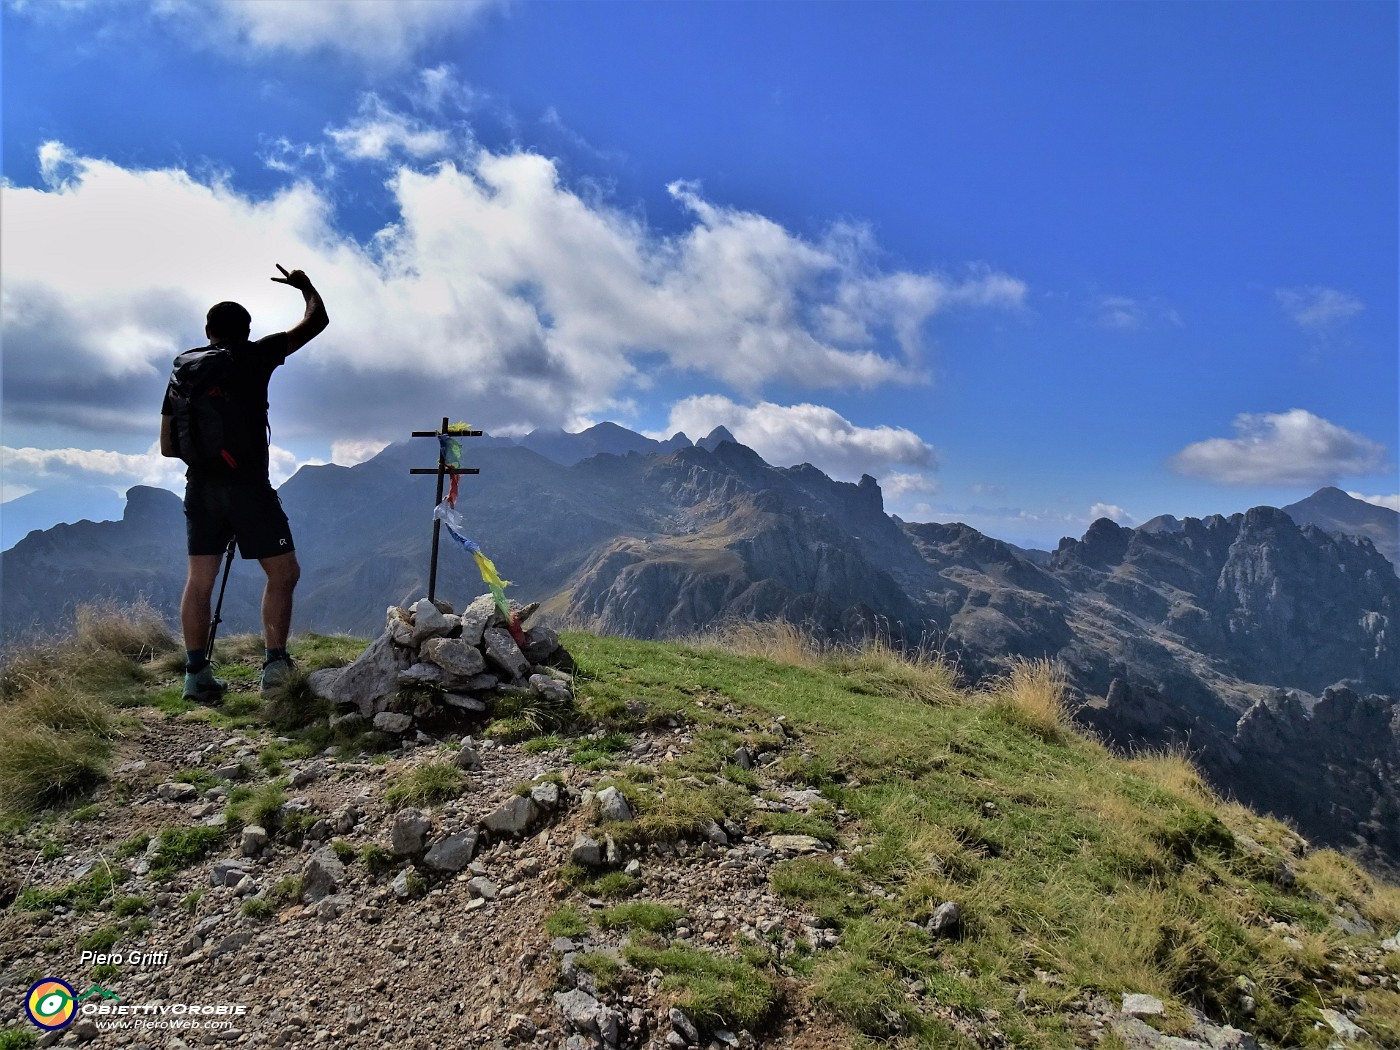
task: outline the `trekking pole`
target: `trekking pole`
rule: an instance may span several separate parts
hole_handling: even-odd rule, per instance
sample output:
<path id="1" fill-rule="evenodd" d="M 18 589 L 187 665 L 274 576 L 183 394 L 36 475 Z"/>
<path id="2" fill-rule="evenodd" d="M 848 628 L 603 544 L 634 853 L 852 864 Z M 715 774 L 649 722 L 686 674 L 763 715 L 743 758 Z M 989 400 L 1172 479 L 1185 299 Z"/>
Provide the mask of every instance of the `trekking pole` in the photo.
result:
<path id="1" fill-rule="evenodd" d="M 213 665 L 214 642 L 218 626 L 221 621 L 221 610 L 224 593 L 231 568 L 237 538 L 233 537 L 229 542 L 218 599 L 214 610 L 206 643 L 205 656 L 209 664 Z"/>

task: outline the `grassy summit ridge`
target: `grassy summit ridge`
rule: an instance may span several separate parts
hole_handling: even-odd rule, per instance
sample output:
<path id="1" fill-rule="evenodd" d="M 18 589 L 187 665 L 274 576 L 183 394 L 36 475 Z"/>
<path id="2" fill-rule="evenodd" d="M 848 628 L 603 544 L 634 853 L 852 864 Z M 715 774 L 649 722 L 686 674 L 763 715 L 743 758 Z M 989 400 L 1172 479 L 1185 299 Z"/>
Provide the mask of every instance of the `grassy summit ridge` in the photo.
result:
<path id="1" fill-rule="evenodd" d="M 741 631 L 689 647 L 576 636 L 567 642 L 590 676 L 580 691 L 602 712 L 629 698 L 681 709 L 696 721 L 724 725 L 729 708 L 781 715 L 798 732 L 807 751 L 787 771 L 794 780 L 815 786 L 858 820 L 849 868 L 807 860 L 785 891 L 803 897 L 843 935 L 841 945 L 813 968 L 813 998 L 867 1034 L 946 1038 L 937 1017 L 946 1008 L 991 1016 L 1014 1045 L 1074 1045 L 1073 1005 L 1087 994 L 1149 993 L 1169 1003 L 1168 1026 L 1189 1006 L 1284 1045 L 1327 1045 L 1332 1033 L 1314 1027 L 1319 1011 L 1356 994 L 1352 940 L 1331 920 L 1351 908 L 1387 934 L 1400 924 L 1400 890 L 1378 885 L 1346 858 L 1329 850 L 1312 851 L 1286 826 L 1216 798 L 1184 757 L 1158 754 L 1125 760 L 1073 731 L 1064 717 L 1057 678 L 1049 665 L 1029 664 L 978 691 L 960 690 L 947 666 L 879 650 L 817 653 L 782 629 Z M 1366 988 L 1363 1024 L 1383 1046 L 1400 1046 L 1400 995 L 1390 989 Z M 947 899 L 959 903 L 966 925 L 961 939 L 935 941 L 918 927 Z M 1400 959 L 1393 952 L 1384 965 L 1400 975 Z M 736 656 L 735 649 L 767 652 L 767 657 Z M 1239 978 L 1255 1003 L 1249 1012 Z"/>
<path id="2" fill-rule="evenodd" d="M 1400 927 L 1400 890 L 1379 884 L 1337 852 L 1312 849 L 1285 826 L 1215 797 L 1181 755 L 1116 756 L 1069 725 L 1053 665 L 1022 664 L 1007 678 L 969 688 L 942 662 L 881 648 L 819 650 L 790 627 L 763 624 L 669 645 L 569 633 L 564 640 L 577 662 L 578 721 L 547 736 L 527 718 L 505 718 L 487 730 L 524 754 L 567 755 L 565 779 L 597 790 L 615 785 L 631 803 L 637 820 L 601 827 L 636 853 L 699 837 L 717 819 L 761 842 L 774 833 L 810 834 L 836 848 L 774 864 L 767 892 L 808 914 L 831 934 L 829 947 L 786 955 L 738 936 L 702 945 L 672 938 L 680 915 L 623 874 L 560 870 L 556 930 L 630 930 L 619 959 L 599 952 L 578 957 L 603 989 L 622 988 L 653 970 L 666 974 L 662 988 L 704 1025 L 777 1033 L 788 1013 L 815 1008 L 839 1046 L 881 1041 L 910 1046 L 1116 1046 L 1118 1037 L 1095 1024 L 1096 1002 L 1144 992 L 1168 1004 L 1162 1030 L 1185 1032 L 1195 1011 L 1279 1046 L 1327 1047 L 1335 1038 L 1321 1011 L 1343 1011 L 1364 1028 L 1370 1045 L 1400 1048 L 1400 954 L 1378 947 Z M 0 686 L 0 801 L 12 815 L 6 834 L 22 845 L 80 839 L 91 832 L 91 786 L 101 783 L 126 734 L 173 720 L 261 732 L 286 711 L 261 709 L 252 693 L 234 692 L 220 712 L 180 703 L 171 640 L 148 617 L 90 615 L 74 638 L 8 655 Z M 333 743 L 322 722 L 264 747 L 249 775 L 277 778 L 283 760 L 307 757 Z M 629 746 L 655 726 L 683 725 L 686 743 L 665 761 L 637 765 Z M 760 808 L 763 784 L 820 791 L 820 801 L 804 814 Z M 295 641 L 303 664 L 351 657 L 356 645 L 312 636 Z M 78 888 L 17 886 L 7 912 L 79 897 Z M 83 896 L 83 909 L 122 917 L 120 891 L 110 876 Z M 946 900 L 962 911 L 957 936 L 935 936 L 925 925 Z M 233 638 L 219 672 L 238 681 L 255 646 Z M 734 763 L 737 746 L 782 756 L 760 771 Z M 585 899 L 631 896 L 632 901 L 589 915 Z M 153 857 L 175 856 L 176 832 L 166 831 Z M 270 778 L 263 790 L 281 798 L 280 781 Z"/>

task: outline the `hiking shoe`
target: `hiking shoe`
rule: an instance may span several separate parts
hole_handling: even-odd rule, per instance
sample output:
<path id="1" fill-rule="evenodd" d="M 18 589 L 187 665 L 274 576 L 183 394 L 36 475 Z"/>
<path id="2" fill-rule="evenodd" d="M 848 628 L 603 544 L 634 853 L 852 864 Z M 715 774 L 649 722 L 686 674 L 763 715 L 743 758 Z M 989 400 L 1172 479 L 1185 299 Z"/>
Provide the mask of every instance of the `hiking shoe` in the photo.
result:
<path id="1" fill-rule="evenodd" d="M 207 665 L 198 672 L 186 672 L 182 698 L 200 703 L 212 705 L 219 704 L 228 688 L 228 681 L 215 678 L 211 666 Z"/>
<path id="2" fill-rule="evenodd" d="M 260 688 L 263 693 L 285 687 L 291 679 L 294 669 L 294 664 L 290 658 L 281 658 L 265 662 L 263 667 Z"/>

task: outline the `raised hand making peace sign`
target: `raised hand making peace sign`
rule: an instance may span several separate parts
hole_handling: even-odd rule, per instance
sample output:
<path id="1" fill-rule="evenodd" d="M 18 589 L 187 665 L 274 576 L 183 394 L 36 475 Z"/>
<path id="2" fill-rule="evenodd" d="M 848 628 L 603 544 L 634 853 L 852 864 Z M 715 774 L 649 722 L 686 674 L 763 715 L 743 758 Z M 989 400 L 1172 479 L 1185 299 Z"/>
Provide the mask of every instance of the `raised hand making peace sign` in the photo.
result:
<path id="1" fill-rule="evenodd" d="M 304 292 L 311 287 L 310 278 L 300 269 L 289 272 L 279 264 L 276 265 L 282 276 L 269 278 L 274 282 L 287 284 Z"/>

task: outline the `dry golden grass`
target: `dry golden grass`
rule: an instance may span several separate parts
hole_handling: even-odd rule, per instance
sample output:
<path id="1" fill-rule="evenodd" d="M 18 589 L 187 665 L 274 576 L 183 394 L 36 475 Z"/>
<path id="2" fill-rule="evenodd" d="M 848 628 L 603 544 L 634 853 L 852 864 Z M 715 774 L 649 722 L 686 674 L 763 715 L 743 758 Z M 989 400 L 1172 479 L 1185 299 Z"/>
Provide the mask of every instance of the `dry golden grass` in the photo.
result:
<path id="1" fill-rule="evenodd" d="M 713 649 L 736 655 L 758 657 L 789 666 L 828 670 L 845 677 L 855 678 L 886 695 L 920 703 L 940 705 L 960 702 L 966 696 L 958 685 L 957 670 L 941 653 L 923 648 L 905 651 L 881 637 L 872 637 L 857 643 L 834 643 L 822 640 L 812 631 L 785 621 L 731 622 L 715 626 L 685 641 L 694 648 Z"/>
<path id="2" fill-rule="evenodd" d="M 19 812 L 32 812 L 81 791 L 101 779 L 105 757 L 110 750 L 111 720 L 108 707 L 98 700 L 67 688 L 64 684 L 35 679 L 27 687 L 0 704 L 0 809 Z"/>
<path id="3" fill-rule="evenodd" d="M 144 601 L 125 608 L 108 601 L 78 607 L 72 629 L 64 636 L 39 639 L 6 652 L 0 680 L 0 807 L 25 814 L 78 793 L 102 779 L 114 729 L 109 697 L 145 682 L 149 676 L 142 665 L 177 649 L 179 644 L 156 612 Z"/>
<path id="4" fill-rule="evenodd" d="M 1219 803 L 1220 799 L 1217 794 L 1204 779 L 1199 770 L 1185 752 L 1179 749 L 1165 749 L 1154 751 L 1141 751 L 1126 762 L 1128 768 L 1170 793 L 1199 802 Z"/>
<path id="5" fill-rule="evenodd" d="M 827 649 L 812 633 L 786 621 L 731 621 L 714 626 L 699 634 L 683 640 L 683 644 L 696 648 L 717 650 L 737 655 L 758 657 L 786 665 L 811 668 L 820 665 Z"/>
<path id="6" fill-rule="evenodd" d="M 1380 883 L 1359 867 L 1353 860 L 1332 849 L 1318 849 L 1294 864 L 1296 873 L 1311 888 L 1330 897 L 1350 902 L 1367 918 L 1389 932 L 1400 926 L 1400 887 Z"/>
<path id="7" fill-rule="evenodd" d="M 8 701 L 1 707 L 6 725 L 41 727 L 60 732 L 87 732 L 102 736 L 108 735 L 111 722 L 109 707 L 97 699 L 74 690 L 65 683 L 56 683 L 49 681 L 36 681 L 16 697 Z"/>
<path id="8" fill-rule="evenodd" d="M 1018 659 L 1008 674 L 992 681 L 983 691 L 982 696 L 991 709 L 1009 720 L 1030 730 L 1049 742 L 1063 741 L 1076 733 L 1066 702 L 1066 679 L 1063 669 L 1055 662 L 1047 659 L 1033 660 Z"/>
<path id="9" fill-rule="evenodd" d="M 99 601 L 77 607 L 72 628 L 62 636 L 29 639 L 6 650 L 0 672 L 0 697 L 15 697 L 40 681 L 65 681 L 99 688 L 130 677 L 130 670 L 136 663 L 149 661 L 179 650 L 181 646 L 157 612 L 144 599 L 127 608 L 110 601 Z"/>
<path id="10" fill-rule="evenodd" d="M 75 795 L 101 781 L 105 773 L 105 759 L 111 748 L 106 740 L 85 735 L 60 732 L 46 726 L 28 726 L 11 720 L 7 711 L 0 727 L 0 809 L 13 812 L 31 813 Z"/>
<path id="11" fill-rule="evenodd" d="M 957 671 L 940 653 L 926 650 L 906 651 L 894 647 L 882 639 L 869 639 L 858 647 L 834 650 L 822 661 L 826 668 L 842 675 L 858 677 L 888 696 L 936 706 L 956 704 L 964 701 L 967 695 L 959 688 Z"/>
<path id="12" fill-rule="evenodd" d="M 1179 915 L 1179 908 L 1170 894 L 1157 885 L 1124 885 L 1113 894 L 1112 906 L 1080 912 L 1084 919 L 1075 936 L 1044 946 L 1053 962 L 1053 969 L 1066 975 L 1075 983 L 1096 981 L 1105 972 L 1121 979 L 1121 986 L 1140 990 L 1166 1000 L 1171 998 L 1170 979 L 1152 958 L 1161 929 Z"/>
<path id="13" fill-rule="evenodd" d="M 89 603 L 77 607 L 71 644 L 80 650 L 113 652 L 132 659 L 149 660 L 163 653 L 180 650 L 180 646 L 163 619 L 144 598 L 132 605 L 123 607 L 110 600 Z"/>

